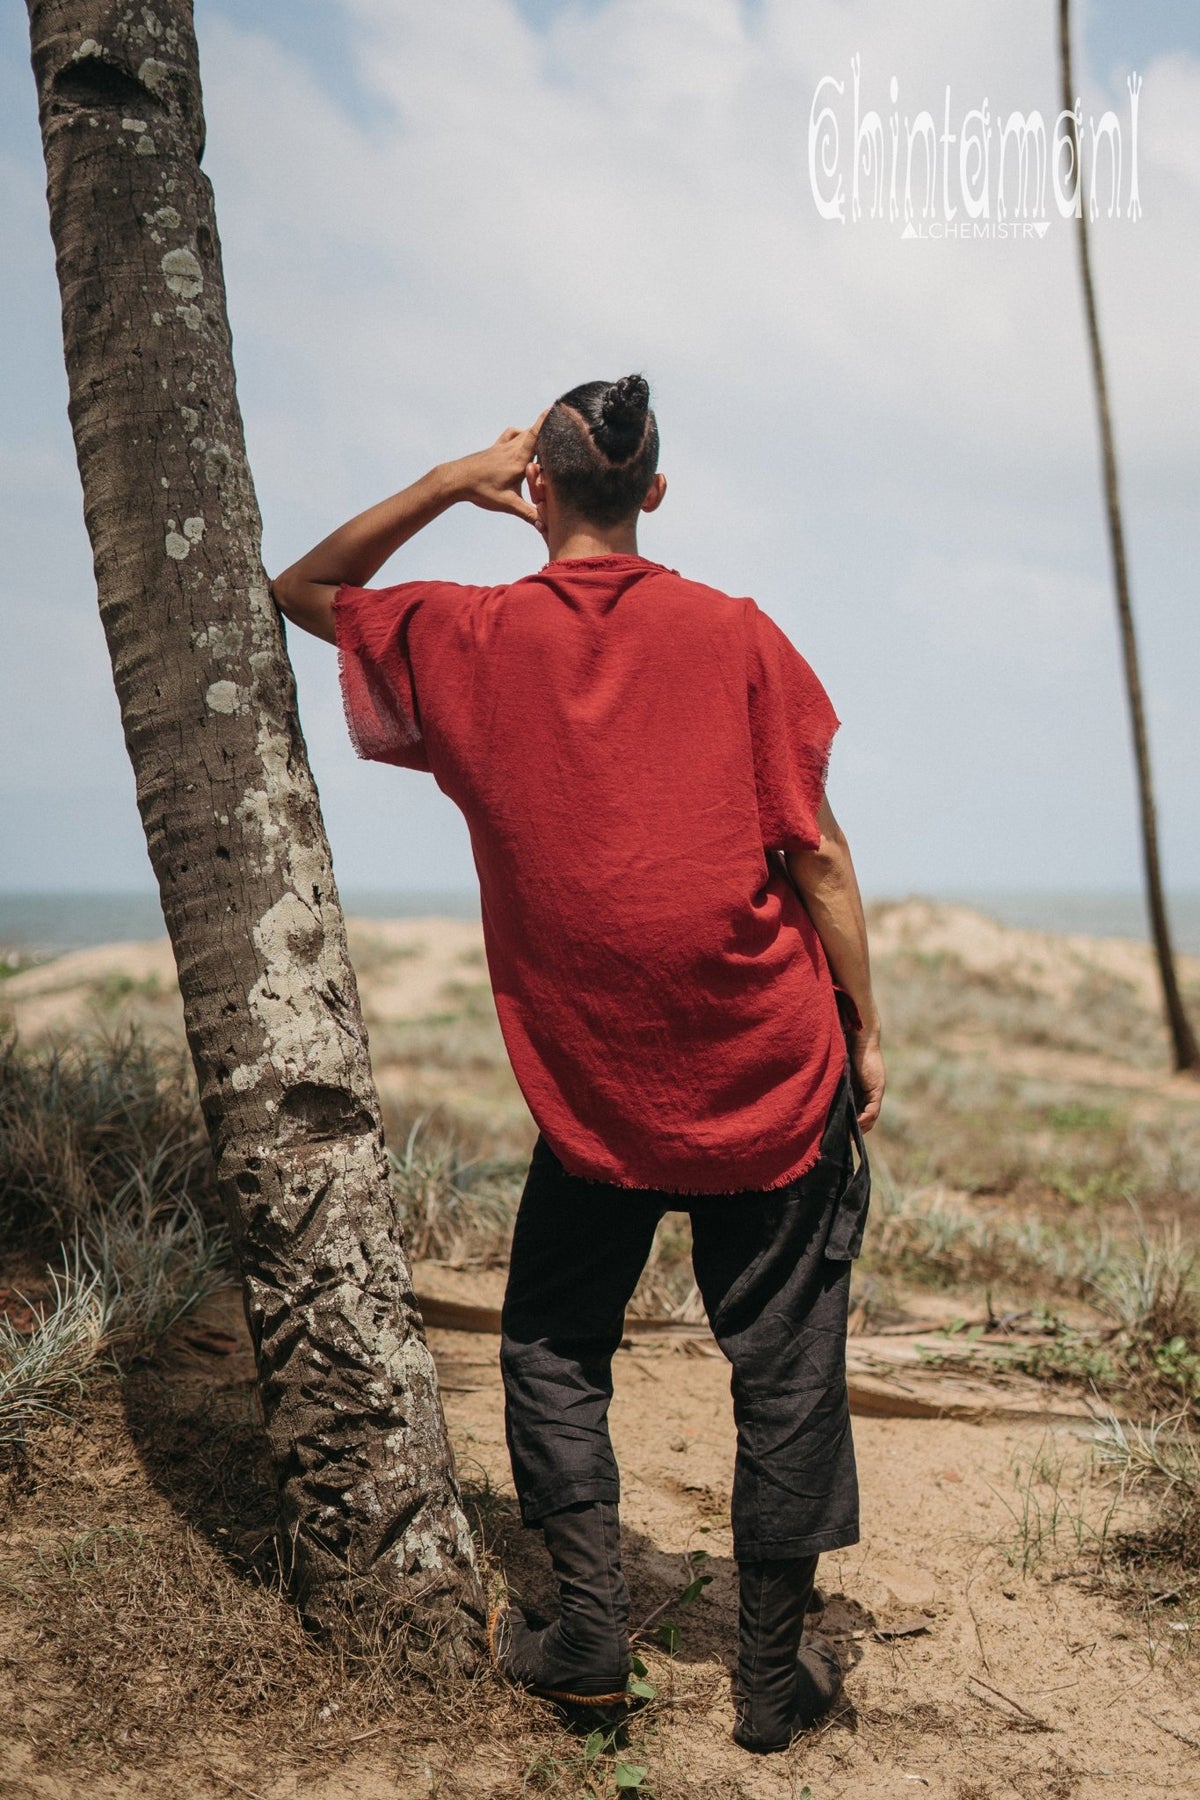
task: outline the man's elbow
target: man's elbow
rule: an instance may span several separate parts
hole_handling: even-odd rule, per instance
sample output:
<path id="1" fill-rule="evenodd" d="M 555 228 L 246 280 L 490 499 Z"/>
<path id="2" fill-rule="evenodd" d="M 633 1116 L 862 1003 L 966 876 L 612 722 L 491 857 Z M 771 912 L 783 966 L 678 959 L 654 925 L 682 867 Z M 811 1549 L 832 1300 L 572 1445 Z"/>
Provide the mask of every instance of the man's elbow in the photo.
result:
<path id="1" fill-rule="evenodd" d="M 312 583 L 288 570 L 269 583 L 269 590 L 279 611 L 289 622 L 305 632 L 329 642 L 337 642 L 332 600 L 335 590 L 330 586 Z"/>
<path id="2" fill-rule="evenodd" d="M 295 623 L 296 607 L 296 594 L 290 580 L 290 569 L 274 577 L 269 583 L 269 591 L 278 610 L 287 618 Z"/>
<path id="3" fill-rule="evenodd" d="M 832 833 L 823 832 L 817 846 L 787 853 L 786 861 L 791 878 L 801 893 L 811 893 L 843 885 L 850 877 L 852 867 L 848 843 L 836 825 Z"/>

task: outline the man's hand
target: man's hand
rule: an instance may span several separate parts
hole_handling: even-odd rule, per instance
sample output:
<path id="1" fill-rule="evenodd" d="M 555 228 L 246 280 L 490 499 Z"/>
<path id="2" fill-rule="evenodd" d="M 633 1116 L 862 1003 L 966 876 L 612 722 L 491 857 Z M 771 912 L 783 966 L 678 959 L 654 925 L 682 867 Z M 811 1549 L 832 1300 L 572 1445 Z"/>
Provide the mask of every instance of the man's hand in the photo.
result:
<path id="1" fill-rule="evenodd" d="M 847 1047 L 859 1125 L 864 1133 L 870 1131 L 880 1114 L 886 1083 L 886 1074 L 878 1033 L 859 1033 L 847 1032 Z"/>
<path id="2" fill-rule="evenodd" d="M 544 417 L 545 412 L 526 430 L 509 428 L 488 448 L 445 465 L 443 471 L 457 500 L 465 500 L 486 510 L 510 513 L 537 527 L 539 523 L 537 509 L 523 496 L 522 487 Z"/>

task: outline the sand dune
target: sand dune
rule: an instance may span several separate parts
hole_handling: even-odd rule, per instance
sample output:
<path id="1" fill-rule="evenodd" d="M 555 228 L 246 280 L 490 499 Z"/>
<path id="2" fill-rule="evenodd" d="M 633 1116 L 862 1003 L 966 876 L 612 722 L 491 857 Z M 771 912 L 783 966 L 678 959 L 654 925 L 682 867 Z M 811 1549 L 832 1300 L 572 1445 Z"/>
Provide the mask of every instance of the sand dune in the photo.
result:
<path id="1" fill-rule="evenodd" d="M 974 975 L 1066 1004 L 1085 981 L 1125 984 L 1139 1004 L 1151 1009 L 1158 1006 L 1158 979 L 1151 946 L 1133 940 L 1064 935 L 1005 926 L 971 908 L 919 899 L 877 903 L 870 908 L 872 952 L 878 961 L 909 955 L 949 959 Z M 481 926 L 475 921 L 432 917 L 399 920 L 351 919 L 347 926 L 368 1025 L 417 1020 L 454 1003 L 464 981 L 478 983 L 486 979 Z M 131 1000 L 169 1024 L 180 1023 L 171 946 L 163 940 L 111 944 L 70 953 L 11 977 L 0 989 L 0 1014 L 7 1015 L 25 1040 L 73 1027 L 82 1019 Z M 1200 958 L 1181 957 L 1181 979 L 1200 984 Z"/>

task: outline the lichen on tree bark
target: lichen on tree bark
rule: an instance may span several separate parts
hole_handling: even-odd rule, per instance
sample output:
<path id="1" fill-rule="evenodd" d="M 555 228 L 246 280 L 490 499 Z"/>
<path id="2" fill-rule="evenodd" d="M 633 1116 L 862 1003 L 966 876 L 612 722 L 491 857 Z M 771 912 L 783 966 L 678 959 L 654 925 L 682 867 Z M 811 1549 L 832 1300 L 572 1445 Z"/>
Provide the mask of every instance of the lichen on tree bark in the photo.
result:
<path id="1" fill-rule="evenodd" d="M 28 0 L 61 298 L 71 414 L 102 615 L 141 814 L 179 972 L 189 1043 L 240 1268 L 298 1593 L 309 1614 L 322 1622 L 382 1611 L 426 1630 L 435 1653 L 469 1663 L 478 1651 L 481 1597 L 474 1556 L 388 1180 L 380 1114 L 327 842 L 297 716 L 292 673 L 260 560 L 261 527 L 238 410 L 212 189 L 200 168 L 204 120 L 190 4 L 174 0 L 138 7 L 98 0 Z"/>

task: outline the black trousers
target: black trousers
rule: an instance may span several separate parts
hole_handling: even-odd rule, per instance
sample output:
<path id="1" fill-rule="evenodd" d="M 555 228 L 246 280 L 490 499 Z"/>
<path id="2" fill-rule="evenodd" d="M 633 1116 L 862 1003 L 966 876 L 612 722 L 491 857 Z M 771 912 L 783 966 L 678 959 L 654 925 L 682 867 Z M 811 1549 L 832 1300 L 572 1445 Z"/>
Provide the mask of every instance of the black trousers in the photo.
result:
<path id="1" fill-rule="evenodd" d="M 816 1165 L 796 1181 L 776 1190 L 696 1197 L 617 1187 L 568 1175 L 542 1138 L 538 1138 L 516 1221 L 503 1317 L 501 1357 L 509 1451 L 523 1519 L 528 1526 L 573 1503 L 619 1500 L 619 1476 L 608 1430 L 612 1358 L 623 1336 L 624 1311 L 647 1260 L 657 1225 L 668 1210 L 687 1210 L 692 1224 L 694 1273 L 716 1341 L 730 1362 L 737 1443 L 732 1500 L 734 1555 L 740 1561 L 798 1557 L 854 1543 L 859 1537 L 858 1488 L 846 1390 L 845 1357 L 850 1265 L 859 1248 L 869 1200 L 869 1173 L 847 1073 L 831 1105 Z"/>

